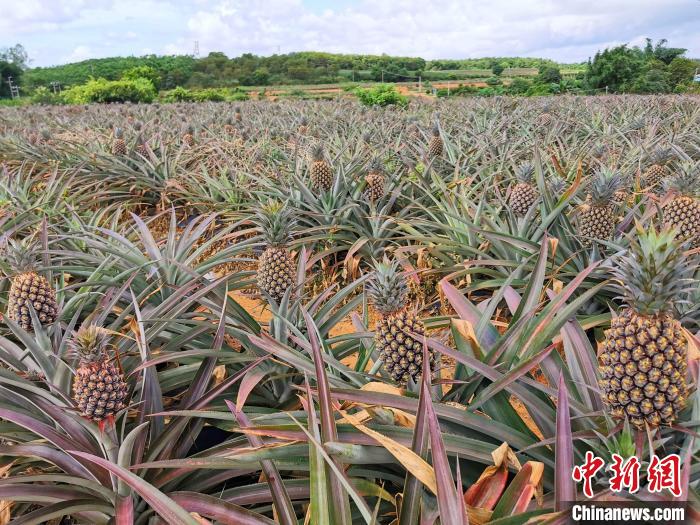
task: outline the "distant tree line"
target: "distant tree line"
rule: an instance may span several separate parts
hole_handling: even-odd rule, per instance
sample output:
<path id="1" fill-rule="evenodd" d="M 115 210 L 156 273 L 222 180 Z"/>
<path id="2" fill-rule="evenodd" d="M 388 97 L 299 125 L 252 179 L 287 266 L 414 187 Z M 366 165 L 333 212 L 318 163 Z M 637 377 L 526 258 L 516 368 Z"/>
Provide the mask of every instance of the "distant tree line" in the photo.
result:
<path id="1" fill-rule="evenodd" d="M 562 75 L 563 65 L 547 59 L 518 57 L 496 57 L 473 59 L 444 59 L 428 61 L 421 58 L 377 55 L 336 54 L 317 52 L 301 52 L 263 57 L 247 53 L 233 59 L 220 52 L 213 52 L 201 58 L 186 55 L 168 56 L 119 57 L 87 60 L 58 66 L 29 68 L 27 53 L 21 45 L 0 49 L 0 98 L 10 97 L 8 77 L 21 86 L 23 96 L 29 93 L 45 104 L 57 99 L 51 86 L 59 84 L 62 90 L 74 90 L 63 100 L 112 100 L 115 93 L 129 93 L 128 101 L 145 92 L 148 100 L 163 92 L 171 92 L 176 88 L 189 90 L 189 96 L 245 96 L 235 90 L 242 86 L 261 86 L 285 84 L 329 84 L 353 81 L 401 82 L 423 78 L 427 85 L 442 80 L 461 80 L 465 83 L 449 90 L 439 89 L 437 95 L 542 95 L 566 92 L 589 93 L 609 92 L 652 93 L 686 92 L 699 89 L 692 77 L 699 66 L 698 61 L 685 57 L 686 49 L 669 47 L 665 39 L 655 43 L 648 39 L 645 47 L 618 46 L 600 51 L 585 64 L 567 65 L 568 75 Z M 519 75 L 516 70 L 525 68 L 538 70 L 537 76 Z M 471 78 L 485 79 L 486 86 L 476 87 L 468 85 Z M 143 78 L 153 86 L 153 92 L 142 82 Z M 186 96 L 179 90 L 174 96 Z"/>
<path id="2" fill-rule="evenodd" d="M 231 59 L 221 52 L 211 52 L 206 57 L 198 58 L 190 56 L 168 56 L 120 57 L 88 60 L 59 66 L 34 68 L 25 72 L 23 83 L 29 89 L 48 85 L 52 82 L 59 82 L 63 87 L 86 83 L 91 78 L 103 78 L 107 80 L 120 80 L 125 72 L 141 66 L 148 66 L 157 72 L 158 78 L 153 80 L 158 89 L 171 89 L 177 86 L 196 88 L 278 85 L 283 84 L 321 84 L 354 81 L 382 81 L 391 82 L 415 80 L 426 71 L 440 72 L 452 70 L 491 69 L 495 64 L 502 68 L 536 68 L 546 65 L 556 66 L 555 61 L 532 58 L 497 58 L 427 61 L 421 58 L 380 55 L 350 55 L 313 52 L 303 52 L 263 57 L 247 53 Z"/>
<path id="3" fill-rule="evenodd" d="M 665 38 L 655 44 L 648 38 L 644 47 L 623 45 L 599 51 L 588 63 L 585 78 L 587 84 L 590 88 L 601 90 L 606 89 L 611 92 L 648 93 L 662 93 L 681 92 L 698 89 L 692 85 L 694 73 L 700 66 L 700 61 L 684 57 L 687 49 L 668 47 Z"/>

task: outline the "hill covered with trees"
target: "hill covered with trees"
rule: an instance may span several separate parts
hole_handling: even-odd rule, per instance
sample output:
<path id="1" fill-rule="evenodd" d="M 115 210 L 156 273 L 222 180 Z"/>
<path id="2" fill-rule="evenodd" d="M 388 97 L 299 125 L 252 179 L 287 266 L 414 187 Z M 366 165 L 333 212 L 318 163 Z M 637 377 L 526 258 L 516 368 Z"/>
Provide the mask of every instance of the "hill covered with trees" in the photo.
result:
<path id="1" fill-rule="evenodd" d="M 363 84 L 374 82 L 390 83 L 423 81 L 422 88 L 439 96 L 506 95 L 533 96 L 563 93 L 653 93 L 698 92 L 700 87 L 693 79 L 700 62 L 685 56 L 686 49 L 668 46 L 665 39 L 654 44 L 649 38 L 643 47 L 623 45 L 599 51 L 585 64 L 559 64 L 549 59 L 517 57 L 496 57 L 472 59 L 444 59 L 428 61 L 419 57 L 303 52 L 265 56 L 246 54 L 231 58 L 219 51 L 200 58 L 186 55 L 170 56 L 117 57 L 87 60 L 59 66 L 28 68 L 28 56 L 20 44 L 0 51 L 0 98 L 9 98 L 8 77 L 20 86 L 21 94 L 35 102 L 44 103 L 134 102 L 204 100 L 243 100 L 249 97 L 253 86 L 263 94 L 267 86 L 287 86 L 302 96 L 308 96 L 307 91 L 341 84 L 346 91 L 352 91 Z M 386 96 L 386 89 L 377 91 Z"/>
<path id="2" fill-rule="evenodd" d="M 46 86 L 53 82 L 60 82 L 64 87 L 85 83 L 90 77 L 117 80 L 127 71 L 140 66 L 147 66 L 159 73 L 158 88 L 169 89 L 179 86 L 194 88 L 277 85 L 282 84 L 323 84 L 353 81 L 410 81 L 426 74 L 436 80 L 443 78 L 448 79 L 455 71 L 518 68 L 538 68 L 544 65 L 558 65 L 551 60 L 534 58 L 502 57 L 459 60 L 443 60 L 427 61 L 418 57 L 402 57 L 383 55 L 350 55 L 313 52 L 303 52 L 263 57 L 249 54 L 231 58 L 220 52 L 213 52 L 205 57 L 175 56 L 118 57 L 88 60 L 59 66 L 29 69 L 24 75 L 24 85 L 28 88 Z"/>

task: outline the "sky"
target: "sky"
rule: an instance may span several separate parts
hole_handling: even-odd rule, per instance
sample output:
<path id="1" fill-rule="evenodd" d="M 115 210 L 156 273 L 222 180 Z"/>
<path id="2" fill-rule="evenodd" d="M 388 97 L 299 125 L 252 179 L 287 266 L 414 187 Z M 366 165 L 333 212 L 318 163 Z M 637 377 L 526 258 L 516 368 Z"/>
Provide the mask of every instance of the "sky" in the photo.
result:
<path id="1" fill-rule="evenodd" d="M 599 49 L 625 43 L 643 44 L 645 36 L 654 39 L 667 38 L 673 47 L 686 47 L 690 57 L 700 57 L 700 0 L 334 0 L 0 0 L 0 48 L 20 43 L 26 48 L 34 66 L 46 66 L 102 57 L 153 54 L 192 54 L 197 40 L 201 57 L 212 51 L 221 51 L 232 57 L 248 52 L 261 55 L 310 50 L 331 52 L 382 54 L 436 58 L 474 58 L 492 56 L 525 56 L 550 58 L 562 62 L 584 62 Z"/>

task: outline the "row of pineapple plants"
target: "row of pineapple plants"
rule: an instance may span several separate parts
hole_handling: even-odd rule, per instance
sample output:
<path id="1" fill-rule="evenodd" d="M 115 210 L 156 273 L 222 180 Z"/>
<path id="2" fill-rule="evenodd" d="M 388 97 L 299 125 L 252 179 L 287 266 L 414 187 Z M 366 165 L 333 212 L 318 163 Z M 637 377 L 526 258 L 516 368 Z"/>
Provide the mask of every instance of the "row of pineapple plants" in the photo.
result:
<path id="1" fill-rule="evenodd" d="M 15 514 L 38 520 L 70 515 L 79 522 L 193 523 L 202 522 L 415 523 L 437 517 L 448 523 L 536 519 L 557 522 L 563 503 L 577 497 L 567 472 L 590 448 L 608 459 L 611 453 L 679 453 L 684 457 L 685 495 L 696 499 L 696 385 L 697 259 L 692 249 L 699 232 L 697 119 L 691 98 L 566 98 L 556 102 L 497 100 L 448 101 L 440 109 L 426 103 L 408 110 L 362 109 L 347 102 L 10 109 L 1 115 L 0 157 L 4 164 L 2 229 L 8 242 L 3 384 L 20 398 L 3 397 L 3 454 L 10 469 L 2 497 L 13 502 Z M 480 474 L 510 448 L 502 488 L 479 500 Z M 240 292 L 253 289 L 272 316 L 266 322 L 242 308 Z M 32 483 L 53 494 L 37 503 Z M 533 490 L 531 497 L 515 502 L 512 492 Z M 35 141 L 27 122 L 44 126 Z M 51 444 L 31 454 L 37 440 Z M 350 319 L 353 330 L 334 330 Z"/>

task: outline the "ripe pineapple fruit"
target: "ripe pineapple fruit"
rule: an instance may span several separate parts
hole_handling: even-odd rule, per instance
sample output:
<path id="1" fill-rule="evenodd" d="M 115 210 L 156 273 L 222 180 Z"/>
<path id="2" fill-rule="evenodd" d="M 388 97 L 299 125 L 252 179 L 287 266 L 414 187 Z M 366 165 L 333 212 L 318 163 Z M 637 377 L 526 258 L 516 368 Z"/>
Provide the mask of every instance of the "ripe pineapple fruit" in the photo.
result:
<path id="1" fill-rule="evenodd" d="M 308 131 L 308 121 L 306 118 L 302 117 L 300 121 L 300 123 L 298 127 L 298 133 L 303 135 L 307 133 Z"/>
<path id="2" fill-rule="evenodd" d="M 9 319 L 17 323 L 26 331 L 33 331 L 33 323 L 30 311 L 30 305 L 34 310 L 41 324 L 45 325 L 53 323 L 56 319 L 58 314 L 58 307 L 55 291 L 46 278 L 36 272 L 35 245 L 29 241 L 17 242 L 11 239 L 6 246 L 6 257 L 11 267 L 16 273 L 12 276 L 7 309 L 7 315 Z"/>
<path id="3" fill-rule="evenodd" d="M 148 156 L 148 148 L 145 140 L 144 140 L 142 135 L 138 135 L 136 142 L 136 145 L 134 151 L 139 155 L 146 157 Z"/>
<path id="4" fill-rule="evenodd" d="M 436 123 L 432 129 L 432 136 L 429 142 L 428 147 L 428 157 L 433 158 L 440 156 L 443 152 L 444 146 L 443 141 L 440 135 L 439 125 Z"/>
<path id="5" fill-rule="evenodd" d="M 642 181 L 645 186 L 657 191 L 662 188 L 664 179 L 669 175 L 667 166 L 672 156 L 672 150 L 669 148 L 657 148 L 650 156 L 651 165 L 646 170 L 642 176 Z"/>
<path id="6" fill-rule="evenodd" d="M 324 151 L 321 144 L 317 144 L 312 149 L 311 153 L 312 161 L 310 169 L 311 177 L 311 185 L 314 190 L 321 191 L 329 191 L 333 184 L 333 172 L 331 167 L 325 159 Z"/>
<path id="7" fill-rule="evenodd" d="M 182 137 L 182 142 L 187 146 L 192 148 L 195 144 L 195 130 L 192 125 L 188 125 Z"/>
<path id="8" fill-rule="evenodd" d="M 679 171 L 672 176 L 665 184 L 665 189 L 675 193 L 674 198 L 665 205 L 663 210 L 665 219 L 668 224 L 677 229 L 679 238 L 683 242 L 691 240 L 693 248 L 700 246 L 700 200 L 698 196 L 700 192 L 700 168 L 697 164 L 685 163 L 680 166 Z"/>
<path id="9" fill-rule="evenodd" d="M 242 120 L 242 116 L 241 109 L 240 107 L 236 107 L 234 111 L 235 118 L 236 122 L 241 122 Z"/>
<path id="10" fill-rule="evenodd" d="M 235 128 L 233 124 L 233 120 L 229 117 L 230 118 L 227 118 L 224 126 L 224 130 L 225 134 L 230 136 L 235 134 L 236 132 Z"/>
<path id="11" fill-rule="evenodd" d="M 267 247 L 258 260 L 257 283 L 260 290 L 279 303 L 289 288 L 294 284 L 296 271 L 294 260 L 286 245 L 291 239 L 294 220 L 291 211 L 285 204 L 275 201 L 271 201 L 256 211 L 256 221 L 263 234 Z"/>
<path id="12" fill-rule="evenodd" d="M 586 202 L 581 208 L 578 220 L 578 232 L 581 243 L 585 246 L 590 246 L 593 240 L 608 240 L 612 235 L 616 225 L 616 193 L 621 189 L 622 179 L 619 174 L 605 168 L 596 172 Z"/>
<path id="13" fill-rule="evenodd" d="M 383 167 L 379 159 L 375 158 L 371 162 L 365 179 L 366 185 L 364 192 L 364 197 L 371 202 L 374 202 L 384 196 L 386 191 L 385 184 L 385 179 Z"/>
<path id="14" fill-rule="evenodd" d="M 111 150 L 112 154 L 116 156 L 121 156 L 126 155 L 127 151 L 127 147 L 125 139 L 123 138 L 123 134 L 122 129 L 118 127 L 114 129 L 114 139 Z"/>
<path id="15" fill-rule="evenodd" d="M 634 427 L 643 430 L 646 422 L 650 427 L 671 424 L 685 404 L 687 396 L 686 374 L 688 342 L 680 324 L 674 317 L 673 305 L 691 289 L 693 272 L 696 265 L 687 259 L 673 230 L 667 229 L 658 233 L 653 227 L 646 231 L 638 224 L 636 235 L 626 254 L 620 258 L 614 272 L 627 308 L 611 321 L 611 327 L 606 333 L 599 359 L 601 376 L 600 385 L 611 414 L 615 418 L 627 418 Z"/>
<path id="16" fill-rule="evenodd" d="M 385 368 L 394 380 L 405 385 L 410 378 L 417 382 L 422 373 L 423 357 L 423 342 L 407 333 L 425 334 L 424 324 L 418 317 L 414 309 L 407 305 L 408 287 L 406 278 L 398 269 L 398 263 L 385 258 L 383 262 L 375 264 L 373 278 L 367 283 L 367 293 L 380 317 L 375 324 L 375 344 Z M 430 350 L 431 369 L 436 359 Z"/>
<path id="17" fill-rule="evenodd" d="M 125 407 L 124 401 L 128 393 L 128 386 L 121 371 L 110 358 L 109 349 L 110 336 L 108 331 L 103 328 L 93 325 L 84 325 L 76 333 L 70 343 L 71 352 L 79 358 L 79 366 L 76 371 L 73 383 L 73 398 L 82 416 L 94 422 L 99 422 L 113 418 L 116 413 Z"/>
<path id="18" fill-rule="evenodd" d="M 536 201 L 539 196 L 538 192 L 533 184 L 534 174 L 534 167 L 528 163 L 523 163 L 516 169 L 516 177 L 518 182 L 513 188 L 509 197 L 509 205 L 514 214 L 521 217 L 525 216 Z"/>

